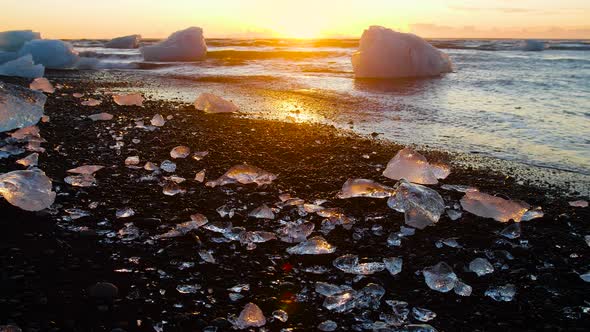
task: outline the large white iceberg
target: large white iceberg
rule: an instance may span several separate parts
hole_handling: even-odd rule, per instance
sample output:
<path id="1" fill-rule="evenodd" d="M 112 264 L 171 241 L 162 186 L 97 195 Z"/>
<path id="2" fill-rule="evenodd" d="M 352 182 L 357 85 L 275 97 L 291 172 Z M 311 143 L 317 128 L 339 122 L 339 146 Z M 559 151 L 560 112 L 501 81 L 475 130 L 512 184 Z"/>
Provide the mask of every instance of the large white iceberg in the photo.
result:
<path id="1" fill-rule="evenodd" d="M 207 48 L 203 34 L 203 29 L 196 27 L 191 27 L 184 30 L 178 31 L 171 35 L 165 40 L 150 46 L 145 46 L 140 49 L 143 56 L 146 61 L 161 61 L 165 62 L 184 61 L 194 61 L 202 59 L 206 56 Z"/>
<path id="2" fill-rule="evenodd" d="M 448 56 L 421 38 L 413 34 L 397 32 L 380 26 L 372 26 L 367 30 L 365 30 L 361 38 L 359 50 L 353 54 L 352 61 L 355 77 L 360 78 L 402 78 L 435 76 L 452 71 L 452 64 Z"/>
<path id="3" fill-rule="evenodd" d="M 31 55 L 27 54 L 17 59 L 0 64 L 0 75 L 9 76 L 15 76 L 29 78 L 36 78 L 44 76 L 44 66 L 40 64 L 35 64 Z"/>
<path id="4" fill-rule="evenodd" d="M 60 40 L 31 40 L 33 41 L 26 42 L 18 52 L 19 57 L 24 55 L 31 54 L 35 63 L 44 65 L 47 68 L 58 69 L 71 68 L 76 66 L 80 58 L 71 44 Z"/>
<path id="5" fill-rule="evenodd" d="M 19 86 L 0 82 L 0 132 L 31 126 L 36 124 L 43 115 L 44 105 L 47 98 L 43 93 L 24 88 Z"/>
<path id="6" fill-rule="evenodd" d="M 15 52 L 19 50 L 26 42 L 33 40 L 39 39 L 41 38 L 40 33 L 29 30 L 22 30 L 18 31 L 8 31 L 0 32 L 0 51 Z"/>
<path id="7" fill-rule="evenodd" d="M 131 49 L 138 48 L 141 40 L 141 35 L 131 35 L 120 37 L 115 38 L 104 44 L 106 48 L 127 49 Z"/>

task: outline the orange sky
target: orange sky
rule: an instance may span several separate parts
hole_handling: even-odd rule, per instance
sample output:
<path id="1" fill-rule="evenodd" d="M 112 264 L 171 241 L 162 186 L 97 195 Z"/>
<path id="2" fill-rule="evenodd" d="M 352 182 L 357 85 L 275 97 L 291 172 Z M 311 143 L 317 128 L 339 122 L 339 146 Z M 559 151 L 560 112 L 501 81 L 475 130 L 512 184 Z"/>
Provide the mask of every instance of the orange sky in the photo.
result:
<path id="1" fill-rule="evenodd" d="M 177 30 L 192 26 L 203 27 L 207 38 L 226 37 L 286 37 L 309 38 L 334 37 L 358 37 L 368 25 L 381 25 L 403 31 L 410 31 L 425 37 L 486 38 L 590 38 L 590 0 L 584 0 L 410 0 L 403 1 L 389 0 L 296 0 L 86 0 L 40 0 L 34 1 L 12 0 L 2 0 L 0 30 L 31 29 L 41 32 L 44 38 L 109 38 L 122 35 L 138 33 L 145 37 L 164 37 Z"/>

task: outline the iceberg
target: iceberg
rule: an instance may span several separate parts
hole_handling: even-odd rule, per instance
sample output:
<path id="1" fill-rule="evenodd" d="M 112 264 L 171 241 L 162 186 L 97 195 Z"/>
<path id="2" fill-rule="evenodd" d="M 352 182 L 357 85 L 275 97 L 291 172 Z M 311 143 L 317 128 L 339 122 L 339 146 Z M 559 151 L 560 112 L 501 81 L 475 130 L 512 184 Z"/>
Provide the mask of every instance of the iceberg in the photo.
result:
<path id="1" fill-rule="evenodd" d="M 28 54 L 17 58 L 17 59 L 0 64 L 0 75 L 9 76 L 15 76 L 27 78 L 32 78 L 43 77 L 45 69 L 43 65 L 38 64 L 36 65 L 33 61 L 32 55 Z"/>
<path id="2" fill-rule="evenodd" d="M 494 219 L 501 222 L 507 222 L 512 219 L 517 222 L 519 222 L 525 213 L 529 210 L 530 206 L 523 202 L 509 200 L 487 194 L 480 192 L 467 192 L 460 201 L 461 205 L 464 210 L 481 217 Z"/>
<path id="3" fill-rule="evenodd" d="M 410 148 L 404 148 L 397 153 L 389 162 L 383 173 L 385 177 L 396 180 L 405 179 L 411 182 L 421 184 L 437 184 L 439 179 L 445 179 L 450 173 L 448 166 L 440 164 L 435 165 L 431 165 L 423 155 Z"/>
<path id="4" fill-rule="evenodd" d="M 452 71 L 452 64 L 448 56 L 421 38 L 413 34 L 397 32 L 380 26 L 372 26 L 367 30 L 365 30 L 361 38 L 359 50 L 352 55 L 352 64 L 356 78 L 401 78 L 437 76 Z"/>
<path id="5" fill-rule="evenodd" d="M 40 33 L 29 30 L 22 30 L 18 31 L 8 31 L 0 32 L 0 51 L 15 52 L 19 50 L 26 42 L 33 40 L 39 39 L 41 38 Z"/>
<path id="6" fill-rule="evenodd" d="M 233 102 L 229 101 L 210 93 L 202 93 L 197 99 L 194 103 L 194 107 L 198 110 L 204 111 L 206 113 L 235 113 L 240 109 Z"/>
<path id="7" fill-rule="evenodd" d="M 47 98 L 43 93 L 24 88 L 19 86 L 0 82 L 0 132 L 36 125 L 43 115 L 44 105 Z"/>
<path id="8" fill-rule="evenodd" d="M 136 34 L 134 35 L 130 35 L 111 39 L 109 42 L 105 43 L 105 47 L 107 48 L 124 49 L 134 49 L 139 47 L 139 44 L 141 40 L 141 35 Z"/>
<path id="9" fill-rule="evenodd" d="M 52 183 L 49 177 L 46 176 L 44 172 L 38 169 L 26 170 L 8 172 L 0 175 L 0 194 L 11 204 L 27 211 L 39 211 L 47 208 L 53 204 L 56 196 L 56 192 L 52 191 Z"/>
<path id="10" fill-rule="evenodd" d="M 31 54 L 35 63 L 37 64 L 41 64 L 47 68 L 56 69 L 74 68 L 80 59 L 80 58 L 71 44 L 60 40 L 33 40 L 25 43 L 21 49 L 17 52 L 19 57 L 24 55 Z"/>
<path id="11" fill-rule="evenodd" d="M 528 40 L 524 40 L 522 44 L 522 50 L 527 51 L 543 51 L 545 48 L 545 42 L 537 40 L 530 39 Z"/>
<path id="12" fill-rule="evenodd" d="M 153 45 L 141 47 L 140 51 L 146 61 L 160 61 L 164 62 L 187 61 L 194 61 L 203 59 L 206 56 L 207 48 L 203 34 L 203 29 L 196 27 L 191 27 L 184 30 L 175 32 L 166 39 Z"/>
<path id="13" fill-rule="evenodd" d="M 411 183 L 403 179 L 395 185 L 395 195 L 390 197 L 387 203 L 389 207 L 399 212 L 403 212 L 406 224 L 418 229 L 423 229 L 438 222 L 439 219 L 445 209 L 445 205 L 443 199 L 436 191 L 427 187 Z"/>
<path id="14" fill-rule="evenodd" d="M 55 88 L 46 78 L 42 77 L 37 77 L 39 78 L 35 78 L 30 84 L 29 87 L 31 90 L 40 91 L 47 93 L 54 93 L 56 89 Z"/>

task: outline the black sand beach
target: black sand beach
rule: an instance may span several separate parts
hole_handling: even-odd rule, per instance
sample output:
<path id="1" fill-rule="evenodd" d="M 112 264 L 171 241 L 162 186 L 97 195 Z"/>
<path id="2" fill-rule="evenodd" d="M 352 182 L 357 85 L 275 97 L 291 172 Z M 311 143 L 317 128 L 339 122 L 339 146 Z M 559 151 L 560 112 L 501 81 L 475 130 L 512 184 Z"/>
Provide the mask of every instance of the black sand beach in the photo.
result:
<path id="1" fill-rule="evenodd" d="M 402 247 L 387 247 L 387 236 L 404 225 L 404 215 L 388 208 L 384 200 L 363 198 L 341 200 L 334 197 L 348 178 L 367 178 L 392 186 L 396 183 L 382 176 L 383 168 L 402 146 L 368 137 L 362 137 L 327 126 L 249 119 L 223 114 L 203 114 L 190 105 L 170 101 L 148 100 L 141 106 L 117 106 L 104 91 L 133 88 L 109 78 L 109 72 L 101 72 L 95 81 L 92 71 L 83 80 L 57 71 L 46 76 L 52 81 L 66 86 L 49 97 L 44 110 L 51 122 L 39 124 L 46 151 L 40 155 L 39 166 L 53 180 L 58 196 L 51 210 L 34 213 L 22 211 L 1 200 L 0 228 L 0 324 L 16 324 L 25 331 L 163 331 L 200 331 L 209 325 L 221 331 L 231 330 L 228 314 L 238 315 L 247 302 L 257 303 L 267 317 L 267 331 L 315 331 L 318 324 L 331 318 L 342 330 L 357 331 L 362 323 L 379 320 L 379 311 L 390 311 L 384 300 L 407 301 L 411 307 L 428 308 L 438 315 L 429 323 L 440 331 L 556 330 L 585 332 L 590 324 L 590 286 L 578 276 L 587 272 L 590 249 L 583 238 L 590 233 L 590 209 L 570 207 L 568 202 L 582 197 L 556 186 L 522 182 L 504 169 L 460 166 L 459 158 L 446 152 L 424 151 L 429 160 L 451 163 L 453 172 L 443 183 L 474 186 L 487 193 L 518 199 L 543 208 L 545 217 L 522 223 L 522 237 L 508 241 L 497 234 L 508 225 L 466 213 L 456 222 L 444 215 L 438 223 L 402 240 Z M 189 220 L 190 214 L 203 213 L 211 222 L 224 221 L 215 210 L 225 204 L 237 208 L 232 223 L 250 230 L 276 230 L 279 218 L 301 219 L 296 208 L 284 208 L 275 221 L 263 221 L 246 217 L 249 211 L 262 204 L 273 205 L 284 192 L 308 201 L 327 199 L 326 207 L 339 207 L 357 219 L 352 231 L 339 227 L 324 237 L 339 249 L 334 254 L 310 256 L 287 255 L 285 249 L 293 245 L 276 240 L 260 244 L 252 251 L 237 242 L 215 243 L 216 234 L 200 229 L 182 237 L 164 240 L 150 240 L 175 224 Z M 374 282 L 387 290 L 378 310 L 357 310 L 339 315 L 322 307 L 323 298 L 313 290 L 317 281 L 351 285 L 355 290 Z M 140 181 L 151 172 L 124 167 L 125 157 L 137 155 L 143 162 L 159 163 L 170 158 L 169 151 L 177 145 L 188 145 L 192 151 L 209 151 L 204 160 L 177 159 L 177 175 L 188 179 L 179 185 L 188 192 L 174 196 L 165 196 L 158 181 Z M 273 184 L 261 187 L 251 185 L 210 188 L 193 180 L 196 172 L 206 168 L 206 179 L 215 179 L 232 166 L 246 162 L 278 175 Z M 333 259 L 349 252 L 371 261 L 392 256 L 404 257 L 403 271 L 394 277 L 385 271 L 359 279 L 331 267 Z M 464 282 L 474 287 L 470 298 L 428 289 L 420 270 L 445 260 Z M 63 182 L 67 169 L 87 164 L 107 166 L 95 174 L 99 185 L 89 188 L 73 187 Z M 483 294 L 489 287 L 513 283 L 518 291 L 512 302 L 497 302 Z M 495 273 L 479 278 L 466 267 L 475 257 L 486 257 L 497 266 Z M 157 113 L 174 117 L 153 132 L 134 128 L 138 119 L 147 123 Z M 138 239 L 123 241 L 115 233 L 131 222 L 141 231 Z M 104 101 L 99 107 L 86 107 L 70 95 L 76 91 Z M 116 296 L 89 291 L 98 282 L 110 282 L 118 288 Z M 228 288 L 245 283 L 251 286 L 242 299 L 230 301 Z M 463 194 L 434 187 L 450 205 L 459 201 Z M 0 173 L 20 169 L 14 157 L 0 160 Z M 89 211 L 91 216 L 69 221 L 65 210 L 77 208 Z M 94 122 L 84 117 L 103 111 L 115 115 L 112 121 Z M 217 263 L 205 263 L 198 255 L 199 249 L 213 250 Z M 175 288 L 180 284 L 201 285 L 195 294 L 180 294 Z M 437 241 L 454 237 L 463 248 L 435 247 Z M 115 219 L 116 209 L 131 207 L 137 214 L 127 219 Z M 290 314 L 287 323 L 271 319 L 271 313 L 279 308 Z M 329 268 L 325 274 L 314 274 L 302 270 L 317 265 Z M 315 223 L 317 234 L 323 219 L 311 214 L 302 218 Z M 0 78 L 4 81 L 26 85 L 24 80 Z M 111 147 L 119 140 L 125 144 L 119 151 Z M 183 262 L 191 262 L 195 265 L 179 270 Z M 93 201 L 99 203 L 95 209 L 88 208 Z"/>

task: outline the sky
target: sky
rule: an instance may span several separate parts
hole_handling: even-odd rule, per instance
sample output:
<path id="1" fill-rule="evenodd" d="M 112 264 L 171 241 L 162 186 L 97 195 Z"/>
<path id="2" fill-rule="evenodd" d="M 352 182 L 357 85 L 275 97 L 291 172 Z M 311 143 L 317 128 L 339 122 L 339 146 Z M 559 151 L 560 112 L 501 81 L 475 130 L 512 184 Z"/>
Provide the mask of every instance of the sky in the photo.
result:
<path id="1" fill-rule="evenodd" d="M 403 1 L 389 0 L 106 0 L 1 0 L 0 30 L 30 29 L 41 32 L 44 38 L 109 38 L 130 34 L 140 34 L 145 38 L 163 38 L 173 32 L 191 26 L 199 26 L 204 29 L 206 38 L 263 38 L 267 37 L 290 38 L 324 38 L 357 37 L 370 25 L 382 25 L 399 31 L 410 32 L 429 38 L 555 38 L 590 39 L 590 0 L 409 0 Z"/>

